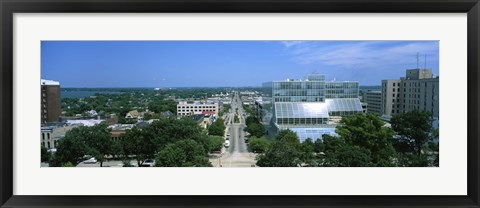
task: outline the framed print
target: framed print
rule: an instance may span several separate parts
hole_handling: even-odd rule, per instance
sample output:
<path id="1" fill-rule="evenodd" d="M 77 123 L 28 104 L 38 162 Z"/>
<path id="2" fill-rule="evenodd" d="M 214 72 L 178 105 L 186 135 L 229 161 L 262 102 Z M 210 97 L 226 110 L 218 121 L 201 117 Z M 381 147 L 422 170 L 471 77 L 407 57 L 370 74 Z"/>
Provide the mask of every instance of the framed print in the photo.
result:
<path id="1" fill-rule="evenodd" d="M 479 5 L 477 0 L 459 1 L 320 1 L 179 1 L 41 1 L 1 1 L 2 20 L 1 47 L 1 173 L 0 182 L 2 207 L 101 207 L 108 206 L 131 207 L 201 207 L 224 206 L 249 207 L 285 207 L 426 206 L 479 207 L 478 136 Z"/>

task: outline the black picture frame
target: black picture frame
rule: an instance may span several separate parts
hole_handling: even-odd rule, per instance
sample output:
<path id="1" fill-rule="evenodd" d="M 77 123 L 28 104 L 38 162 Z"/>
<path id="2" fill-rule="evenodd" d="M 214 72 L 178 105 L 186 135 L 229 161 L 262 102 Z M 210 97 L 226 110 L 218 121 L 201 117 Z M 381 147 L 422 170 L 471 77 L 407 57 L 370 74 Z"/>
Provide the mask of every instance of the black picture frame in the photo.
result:
<path id="1" fill-rule="evenodd" d="M 480 207 L 479 153 L 480 147 L 478 141 L 480 137 L 478 125 L 479 113 L 480 73 L 479 32 L 480 6 L 478 0 L 411 0 L 407 1 L 395 0 L 339 0 L 335 1 L 327 0 L 190 0 L 80 0 L 0 0 L 1 22 L 0 61 L 1 65 L 0 104 L 1 125 L 0 130 L 0 201 L 1 207 L 184 207 L 371 207 L 375 206 L 390 207 Z M 135 13 L 152 13 L 156 12 L 175 13 L 199 12 L 228 13 L 256 13 L 260 12 L 271 13 L 315 13 L 319 12 L 342 13 L 467 13 L 468 23 L 468 153 L 468 194 L 464 196 L 281 196 L 96 196 L 35 196 L 13 195 L 13 124 L 13 62 L 13 13 L 116 13 L 118 12 Z"/>

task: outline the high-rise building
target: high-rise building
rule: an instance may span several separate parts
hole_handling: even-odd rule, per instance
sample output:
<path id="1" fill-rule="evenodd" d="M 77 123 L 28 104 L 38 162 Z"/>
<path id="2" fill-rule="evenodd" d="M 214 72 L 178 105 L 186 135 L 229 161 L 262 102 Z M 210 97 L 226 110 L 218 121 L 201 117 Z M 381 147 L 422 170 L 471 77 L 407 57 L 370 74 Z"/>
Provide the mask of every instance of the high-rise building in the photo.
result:
<path id="1" fill-rule="evenodd" d="M 297 133 L 301 141 L 310 138 L 314 140 L 321 139 L 323 134 L 336 135 L 335 130 L 336 125 L 340 119 L 340 116 L 356 114 L 362 111 L 362 106 L 358 97 L 359 89 L 358 82 L 339 82 L 335 81 L 329 82 L 325 82 L 325 76 L 320 74 L 310 74 L 305 77 L 305 80 L 299 80 L 289 79 L 282 81 L 272 81 L 273 109 L 273 123 L 279 129 L 289 129 Z"/>
<path id="2" fill-rule="evenodd" d="M 368 113 L 372 113 L 377 115 L 380 116 L 383 114 L 382 111 L 382 92 L 380 91 L 369 91 L 365 93 L 365 103 L 367 103 L 367 111 Z"/>
<path id="3" fill-rule="evenodd" d="M 438 118 L 439 114 L 439 77 L 433 77 L 432 70 L 430 69 L 410 69 L 406 71 L 406 77 L 403 77 L 398 80 L 382 80 L 382 114 L 390 116 L 414 110 L 421 110 L 430 112 L 433 116 Z"/>
<path id="4" fill-rule="evenodd" d="M 45 124 L 48 122 L 58 122 L 60 118 L 61 114 L 60 88 L 60 82 L 51 80 L 46 80 L 42 79 L 41 82 L 41 124 Z"/>
<path id="5" fill-rule="evenodd" d="M 382 80 L 382 115 L 392 115 L 398 113 L 400 113 L 402 109 L 400 103 L 400 80 Z"/>
<path id="6" fill-rule="evenodd" d="M 273 97 L 274 102 L 323 102 L 327 99 L 332 98 L 358 98 L 359 94 L 359 82 L 342 81 L 338 81 L 325 82 L 325 76 L 320 74 L 310 74 L 305 77 L 305 80 L 288 79 L 283 81 L 275 81 L 272 83 L 273 87 Z"/>

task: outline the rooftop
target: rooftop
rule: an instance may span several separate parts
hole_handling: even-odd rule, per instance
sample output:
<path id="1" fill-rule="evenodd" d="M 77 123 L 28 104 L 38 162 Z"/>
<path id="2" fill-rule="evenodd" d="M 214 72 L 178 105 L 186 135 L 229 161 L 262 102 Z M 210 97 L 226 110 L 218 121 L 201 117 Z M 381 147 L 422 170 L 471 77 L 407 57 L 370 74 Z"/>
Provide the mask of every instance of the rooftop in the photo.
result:
<path id="1" fill-rule="evenodd" d="M 57 81 L 51 80 L 41 79 L 41 85 L 59 85 L 61 84 Z"/>

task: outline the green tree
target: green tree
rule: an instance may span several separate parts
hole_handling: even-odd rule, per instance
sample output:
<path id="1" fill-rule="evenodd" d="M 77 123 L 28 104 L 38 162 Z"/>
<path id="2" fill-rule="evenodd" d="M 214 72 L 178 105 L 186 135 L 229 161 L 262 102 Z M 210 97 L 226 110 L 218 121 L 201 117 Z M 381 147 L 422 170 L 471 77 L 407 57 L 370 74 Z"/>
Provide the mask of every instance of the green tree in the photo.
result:
<path id="1" fill-rule="evenodd" d="M 438 166 L 438 144 L 433 141 L 434 138 L 438 138 L 438 132 L 432 128 L 432 120 L 431 113 L 427 111 L 414 110 L 405 113 L 393 116 L 391 120 L 393 130 L 397 133 L 398 136 L 395 147 L 399 153 L 398 161 L 400 166 L 415 167 Z"/>
<path id="2" fill-rule="evenodd" d="M 159 167 L 211 167 L 211 163 L 208 159 L 208 156 L 202 146 L 193 140 L 189 139 L 184 139 L 186 140 L 181 140 L 168 145 L 158 153 L 156 157 L 156 161 L 155 165 Z"/>
<path id="3" fill-rule="evenodd" d="M 223 137 L 217 136 L 209 136 L 207 137 L 208 143 L 208 152 L 210 152 L 221 151 L 224 141 Z"/>
<path id="4" fill-rule="evenodd" d="M 50 160 L 51 156 L 52 155 L 48 152 L 47 148 L 42 145 L 41 146 L 41 162 L 48 162 Z"/>
<path id="5" fill-rule="evenodd" d="M 126 157 L 129 155 L 134 155 L 135 159 L 137 160 L 137 164 L 139 167 L 143 164 L 144 160 L 149 158 L 153 158 L 156 150 L 155 141 L 154 143 L 153 137 L 145 136 L 145 133 L 142 131 L 143 129 L 137 127 L 133 127 L 133 128 L 126 131 L 126 133 L 121 136 L 122 149 Z"/>
<path id="6" fill-rule="evenodd" d="M 339 148 L 339 149 L 335 151 L 335 157 L 334 157 L 336 161 L 334 163 L 336 168 L 337 167 L 364 167 L 373 166 L 371 163 L 372 160 L 370 156 L 370 151 L 367 149 L 357 146 L 344 145 Z M 328 165 L 328 163 L 333 164 L 330 162 L 327 162 Z"/>
<path id="7" fill-rule="evenodd" d="M 325 146 L 322 139 L 316 139 L 314 145 L 314 150 L 316 153 L 320 153 L 325 151 Z"/>
<path id="8" fill-rule="evenodd" d="M 323 143 L 323 150 L 324 154 L 320 157 L 319 165 L 322 166 L 332 167 L 336 167 L 340 166 L 339 161 L 339 160 L 336 153 L 345 143 L 341 138 L 333 136 L 326 134 L 322 135 L 323 140 L 322 145 Z"/>
<path id="9" fill-rule="evenodd" d="M 219 118 L 209 126 L 208 130 L 208 134 L 210 135 L 223 136 L 224 134 L 225 128 L 226 128 L 224 124 L 224 120 L 220 118 Z"/>
<path id="10" fill-rule="evenodd" d="M 103 162 L 106 161 L 106 156 L 111 153 L 113 143 L 111 137 L 111 130 L 107 127 L 106 123 L 102 122 L 102 123 L 95 125 L 91 127 L 87 127 L 87 130 L 83 136 L 86 146 L 86 153 L 91 156 L 95 157 L 100 164 L 100 167 L 103 167 Z"/>
<path id="11" fill-rule="evenodd" d="M 246 119 L 246 125 L 248 125 L 252 123 L 260 123 L 260 122 L 256 116 L 248 116 Z"/>
<path id="12" fill-rule="evenodd" d="M 425 145 L 432 140 L 432 136 L 430 135 L 432 131 L 432 125 L 431 114 L 427 111 L 414 110 L 405 113 L 393 116 L 391 120 L 392 127 L 395 132 L 400 136 L 400 139 L 406 141 L 407 145 L 408 143 L 418 157 L 422 154 L 422 150 Z"/>
<path id="13" fill-rule="evenodd" d="M 372 163 L 371 154 L 368 149 L 353 145 L 348 144 L 341 138 L 328 135 L 323 135 L 323 146 L 324 154 L 320 158 L 320 166 L 333 167 L 359 167 L 374 166 Z"/>
<path id="14" fill-rule="evenodd" d="M 123 151 L 123 145 L 121 140 L 116 140 L 112 142 L 112 148 L 110 152 L 110 154 L 114 157 L 112 158 L 116 158 L 122 155 L 125 155 Z"/>
<path id="15" fill-rule="evenodd" d="M 86 150 L 87 148 L 83 136 L 87 134 L 88 130 L 88 127 L 82 127 L 73 128 L 66 133 L 64 138 L 59 141 L 57 147 L 57 151 L 52 161 L 49 165 L 58 167 L 63 165 L 65 163 L 69 162 L 76 166 L 80 162 L 83 160 L 84 155 L 86 155 Z"/>
<path id="16" fill-rule="evenodd" d="M 305 165 L 312 166 L 317 166 L 318 164 L 318 162 L 315 151 L 315 144 L 311 138 L 307 138 L 306 140 L 301 143 L 301 152 L 300 159 Z"/>
<path id="17" fill-rule="evenodd" d="M 361 149 L 354 147 L 348 147 L 348 149 L 362 152 L 366 152 L 363 149 L 370 151 L 372 161 L 371 165 L 384 167 L 385 166 L 395 166 L 394 159 L 396 156 L 396 152 L 393 146 L 393 130 L 384 126 L 385 123 L 376 115 L 369 113 L 366 114 L 360 113 L 353 115 L 342 117 L 341 123 L 336 130 L 337 133 L 347 146 L 357 146 Z"/>
<path id="18" fill-rule="evenodd" d="M 158 114 L 159 113 L 167 111 L 169 111 L 175 114 L 176 114 L 177 103 L 173 100 L 166 99 L 168 100 L 153 101 L 148 104 L 148 109 Z"/>
<path id="19" fill-rule="evenodd" d="M 296 134 L 290 130 L 281 130 L 277 136 L 275 137 L 270 146 L 265 153 L 257 156 L 257 165 L 263 167 L 295 167 L 300 166 L 302 162 L 300 158 L 301 156 L 300 142 Z"/>
<path id="20" fill-rule="evenodd" d="M 265 130 L 264 126 L 260 123 L 251 123 L 247 125 L 247 132 L 250 133 L 251 136 L 260 137 L 264 136 L 265 134 Z"/>
<path id="21" fill-rule="evenodd" d="M 260 137 L 260 138 L 254 136 L 249 138 L 249 142 L 248 144 L 251 150 L 252 151 L 256 153 L 262 153 L 266 151 L 270 146 L 270 141 L 268 140 L 264 137 Z"/>

